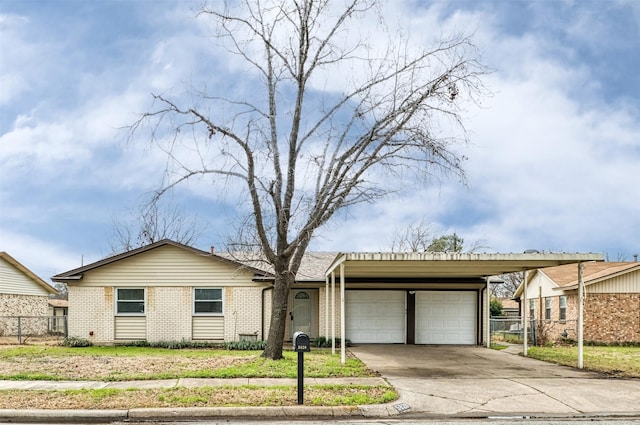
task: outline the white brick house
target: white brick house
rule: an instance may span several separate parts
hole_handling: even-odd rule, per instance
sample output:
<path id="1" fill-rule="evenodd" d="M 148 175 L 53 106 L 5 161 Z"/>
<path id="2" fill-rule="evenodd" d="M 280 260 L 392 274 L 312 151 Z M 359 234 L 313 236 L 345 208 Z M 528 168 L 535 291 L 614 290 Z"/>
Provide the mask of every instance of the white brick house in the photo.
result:
<path id="1" fill-rule="evenodd" d="M 601 258 L 595 254 L 474 254 L 452 253 L 327 253 L 307 252 L 304 257 L 290 293 L 288 308 L 289 319 L 285 333 L 286 340 L 296 331 L 305 331 L 312 338 L 344 335 L 354 343 L 461 344 L 475 345 L 488 343 L 489 277 L 506 272 Z M 235 341 L 248 338 L 262 341 L 268 335 L 274 277 L 264 262 L 203 251 L 168 240 L 165 240 L 54 276 L 52 280 L 66 283 L 69 290 L 69 336 L 88 338 L 98 345 L 128 341 Z"/>

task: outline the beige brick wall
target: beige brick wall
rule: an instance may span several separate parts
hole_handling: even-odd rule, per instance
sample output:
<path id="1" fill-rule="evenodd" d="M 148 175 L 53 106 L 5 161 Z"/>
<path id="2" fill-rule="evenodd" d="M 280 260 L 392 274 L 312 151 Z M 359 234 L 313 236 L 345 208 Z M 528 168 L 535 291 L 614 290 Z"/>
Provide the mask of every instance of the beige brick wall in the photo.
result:
<path id="1" fill-rule="evenodd" d="M 261 339 L 262 315 L 262 304 L 261 300 L 262 294 L 262 288 L 258 287 L 226 287 L 224 293 L 224 302 L 225 328 L 224 335 L 225 341 L 238 341 L 240 334 L 255 334 L 257 339 Z M 269 320 L 268 310 L 265 310 L 265 322 Z"/>
<path id="2" fill-rule="evenodd" d="M 110 287 L 96 287 L 82 288 L 69 286 L 68 334 L 72 337 L 79 337 L 88 339 L 95 344 L 113 343 L 114 333 L 114 290 Z M 89 335 L 92 331 L 93 335 Z"/>
<path id="3" fill-rule="evenodd" d="M 178 341 L 191 339 L 192 294 L 193 289 L 190 287 L 147 287 L 147 339 L 149 342 L 166 341 Z"/>
<path id="4" fill-rule="evenodd" d="M 332 324 L 331 293 L 331 286 L 330 284 L 327 291 L 324 286 L 319 289 L 319 309 L 318 313 L 319 323 L 319 336 L 323 336 L 327 338 L 331 338 Z M 340 326 L 340 294 L 339 283 L 336 281 L 335 296 L 335 337 L 341 337 Z M 326 292 L 329 292 L 329 304 L 328 321 L 329 329 L 325 329 L 326 307 Z"/>

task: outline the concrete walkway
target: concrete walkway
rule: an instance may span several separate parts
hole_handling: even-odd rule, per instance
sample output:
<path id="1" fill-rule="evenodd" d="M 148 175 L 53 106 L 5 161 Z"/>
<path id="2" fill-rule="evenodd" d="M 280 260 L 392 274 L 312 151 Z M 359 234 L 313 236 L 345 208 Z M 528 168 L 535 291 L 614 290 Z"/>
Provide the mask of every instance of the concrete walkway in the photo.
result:
<path id="1" fill-rule="evenodd" d="M 179 420 L 230 417 L 331 417 L 336 418 L 359 417 L 390 417 L 394 416 L 430 418 L 543 417 L 640 417 L 640 379 L 610 379 L 597 374 L 546 363 L 516 355 L 518 350 L 514 349 L 504 352 L 477 347 L 390 345 L 365 345 L 351 348 L 351 352 L 371 368 L 381 373 L 382 378 L 305 378 L 305 385 L 330 384 L 393 385 L 401 395 L 398 401 L 384 405 L 337 407 L 290 406 L 282 407 L 174 408 L 113 410 L 42 410 L 34 409 L 14 410 L 0 409 L 0 422 L 103 422 L 133 420 Z M 235 379 L 185 379 L 121 382 L 77 381 L 56 382 L 44 381 L 0 381 L 0 390 L 44 390 L 114 388 L 157 388 L 183 386 L 190 387 L 226 385 L 297 385 L 297 379 L 239 378 Z"/>

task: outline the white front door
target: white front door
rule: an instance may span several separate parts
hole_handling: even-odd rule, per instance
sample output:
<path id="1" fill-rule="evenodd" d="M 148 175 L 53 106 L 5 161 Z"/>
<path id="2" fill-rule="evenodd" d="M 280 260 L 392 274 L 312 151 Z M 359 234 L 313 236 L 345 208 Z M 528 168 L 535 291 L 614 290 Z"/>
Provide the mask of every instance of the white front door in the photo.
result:
<path id="1" fill-rule="evenodd" d="M 311 336 L 310 334 L 312 329 L 312 293 L 308 290 L 293 290 L 293 306 L 291 311 L 292 323 L 292 336 L 296 331 L 301 331 Z"/>

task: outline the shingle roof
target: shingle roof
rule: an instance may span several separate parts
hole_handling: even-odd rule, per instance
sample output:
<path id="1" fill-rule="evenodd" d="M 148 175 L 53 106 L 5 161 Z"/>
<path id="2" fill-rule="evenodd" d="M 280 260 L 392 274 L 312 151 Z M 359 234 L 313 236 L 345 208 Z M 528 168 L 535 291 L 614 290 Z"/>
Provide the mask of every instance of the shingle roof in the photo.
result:
<path id="1" fill-rule="evenodd" d="M 296 276 L 296 281 L 301 282 L 307 282 L 311 281 L 318 282 L 325 282 L 325 273 L 338 254 L 337 252 L 306 252 L 302 259 L 300 267 Z M 263 270 L 271 275 L 273 271 L 272 266 L 262 259 L 258 254 L 247 252 L 222 252 L 217 254 L 218 255 L 257 269 Z"/>
<path id="2" fill-rule="evenodd" d="M 620 273 L 630 271 L 636 268 L 640 270 L 640 263 L 636 262 L 585 262 L 583 270 L 583 280 L 586 285 Z M 546 268 L 539 270 L 560 287 L 570 287 L 578 284 L 578 266 L 573 264 L 559 266 Z"/>

